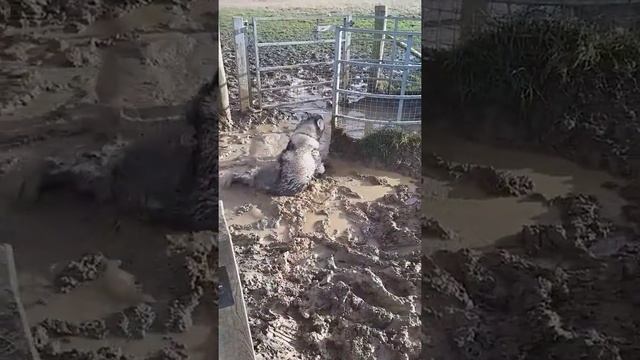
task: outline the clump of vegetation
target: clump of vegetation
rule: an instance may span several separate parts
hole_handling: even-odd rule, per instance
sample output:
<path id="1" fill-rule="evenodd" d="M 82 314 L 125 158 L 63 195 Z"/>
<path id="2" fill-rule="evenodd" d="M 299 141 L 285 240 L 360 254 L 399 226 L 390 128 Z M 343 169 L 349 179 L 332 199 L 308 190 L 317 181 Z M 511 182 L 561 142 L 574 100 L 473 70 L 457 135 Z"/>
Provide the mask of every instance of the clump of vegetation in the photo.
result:
<path id="1" fill-rule="evenodd" d="M 420 173 L 421 155 L 421 135 L 417 133 L 404 131 L 392 128 L 385 128 L 369 134 L 357 142 L 358 148 L 358 155 L 360 159 L 368 159 L 372 161 L 380 163 L 386 167 L 398 170 L 409 175 L 414 175 Z"/>
<path id="2" fill-rule="evenodd" d="M 543 144 L 571 158 L 583 158 L 587 156 L 584 150 L 578 155 L 580 147 L 601 146 L 597 151 L 603 153 L 602 157 L 595 156 L 590 162 L 599 167 L 613 156 L 622 159 L 628 157 L 629 149 L 640 139 L 632 128 L 640 128 L 637 116 L 640 112 L 640 33 L 633 31 L 622 31 L 573 20 L 547 18 L 543 19 L 520 16 L 497 22 L 484 31 L 476 34 L 456 49 L 434 52 L 424 65 L 425 80 L 423 90 L 426 101 L 436 106 L 442 102 L 447 116 L 461 112 L 466 116 L 449 116 L 453 124 L 459 118 L 466 118 L 464 126 L 475 126 L 474 122 L 481 122 L 489 119 L 477 119 L 473 115 L 491 107 L 508 109 L 510 124 L 502 120 L 502 124 L 518 127 L 516 133 L 525 137 L 513 140 Z"/>
<path id="3" fill-rule="evenodd" d="M 553 19 L 533 19 L 520 17 L 507 21 L 498 21 L 490 30 L 478 33 L 462 46 L 450 51 L 435 53 L 431 62 L 445 73 L 440 75 L 451 81 L 453 91 L 460 101 L 484 103 L 491 102 L 517 102 L 523 110 L 537 101 L 551 101 L 560 92 L 569 97 L 597 92 L 617 91 L 621 82 L 637 78 L 640 73 L 640 37 L 637 33 L 606 30 L 576 21 Z"/>
<path id="4" fill-rule="evenodd" d="M 420 134 L 407 132 L 392 128 L 385 128 L 371 133 L 360 140 L 361 152 L 369 157 L 374 158 L 386 163 L 396 161 L 397 157 L 409 154 L 416 154 L 419 156 L 421 149 L 421 143 Z"/>

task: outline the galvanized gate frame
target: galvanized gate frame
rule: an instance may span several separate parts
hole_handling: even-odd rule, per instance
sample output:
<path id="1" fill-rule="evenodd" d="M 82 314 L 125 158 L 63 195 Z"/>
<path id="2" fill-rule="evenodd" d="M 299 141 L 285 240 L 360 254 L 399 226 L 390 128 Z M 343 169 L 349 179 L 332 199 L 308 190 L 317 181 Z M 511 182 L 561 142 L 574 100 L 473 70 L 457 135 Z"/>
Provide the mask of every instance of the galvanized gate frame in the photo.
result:
<path id="1" fill-rule="evenodd" d="M 382 30 L 360 29 L 348 27 L 336 27 L 335 48 L 334 73 L 332 99 L 332 121 L 336 122 L 340 118 L 348 120 L 370 123 L 406 125 L 416 125 L 421 124 L 421 121 L 401 121 L 403 109 L 404 100 L 411 99 L 421 99 L 421 95 L 406 95 L 406 87 L 408 80 L 408 70 L 413 69 L 420 69 L 421 65 L 408 63 L 410 56 L 421 57 L 421 54 L 412 48 L 414 36 L 416 37 L 422 34 L 415 32 L 397 31 L 397 20 L 393 31 Z M 351 64 L 361 66 L 368 66 L 374 68 L 390 68 L 402 70 L 403 72 L 400 95 L 370 93 L 345 89 L 340 87 L 343 69 L 343 65 Z M 402 64 L 388 64 L 378 60 L 364 61 L 354 61 L 343 57 L 346 52 L 342 47 L 345 37 L 347 37 L 352 33 L 361 33 L 378 34 L 391 39 L 393 44 L 392 52 L 395 56 L 397 49 L 397 38 L 401 36 L 406 36 L 408 40 L 404 45 L 405 51 Z M 340 94 L 349 95 L 358 95 L 372 98 L 389 99 L 399 99 L 399 103 L 396 120 L 378 120 L 354 117 L 339 113 L 341 105 Z"/>
<path id="2" fill-rule="evenodd" d="M 259 42 L 258 37 L 258 23 L 261 21 L 278 21 L 315 20 L 319 21 L 320 17 L 297 17 L 293 18 L 281 17 L 252 17 L 254 53 L 255 52 L 257 97 L 259 109 L 265 109 L 280 106 L 284 106 L 332 99 L 330 97 L 311 99 L 274 104 L 267 105 L 263 104 L 263 92 L 267 90 L 270 91 L 284 90 L 315 86 L 328 85 L 332 83 L 332 80 L 296 85 L 266 88 L 262 88 L 261 75 L 262 72 L 323 65 L 331 65 L 333 61 L 306 63 L 265 67 L 260 66 L 260 48 L 269 47 L 313 44 L 332 43 L 334 39 L 319 39 L 318 34 L 321 32 L 332 31 L 335 26 L 323 26 L 318 24 L 315 31 L 316 35 L 316 40 L 298 41 L 272 42 Z M 346 25 L 347 16 L 323 16 L 322 19 L 335 18 L 343 18 Z"/>
<path id="3" fill-rule="evenodd" d="M 347 94 L 348 90 L 340 88 L 336 83 L 337 79 L 341 77 L 346 78 L 348 75 L 338 63 L 349 64 L 349 40 L 351 32 L 372 33 L 378 33 L 384 35 L 384 41 L 392 41 L 392 57 L 397 53 L 400 44 L 406 49 L 405 62 L 408 56 L 421 57 L 420 52 L 412 48 L 413 44 L 406 44 L 399 41 L 395 37 L 407 35 L 418 36 L 422 34 L 398 31 L 399 20 L 414 20 L 419 21 L 421 17 L 395 16 L 366 16 L 334 15 L 332 16 L 282 17 L 252 17 L 253 47 L 255 59 L 255 69 L 256 91 L 250 91 L 248 78 L 241 79 L 246 82 L 247 92 L 253 100 L 257 100 L 258 110 L 262 109 L 320 101 L 332 100 L 337 97 L 336 93 Z M 274 66 L 261 66 L 260 55 L 260 48 L 269 47 L 314 44 L 322 44 L 325 43 L 334 43 L 336 57 L 330 61 Z M 273 21 L 296 21 L 299 20 L 316 20 L 318 23 L 315 30 L 316 40 L 299 41 L 261 42 L 258 39 L 258 27 L 260 22 Z M 275 87 L 263 88 L 262 73 L 269 71 L 301 68 L 319 65 L 332 65 L 333 71 L 332 79 L 313 83 Z M 265 91 L 275 91 L 326 85 L 332 85 L 333 91 L 331 97 L 322 97 L 282 103 L 264 104 L 263 95 Z M 393 31 L 358 29 L 351 26 L 353 19 L 385 19 L 393 21 Z M 247 23 L 239 18 L 238 22 L 236 48 L 246 48 L 245 33 Z M 371 65 L 401 69 L 417 68 L 419 65 L 382 64 L 381 62 L 372 62 Z M 402 95 L 375 95 L 375 97 L 399 99 L 402 104 L 404 99 L 419 98 L 419 95 Z M 325 25 L 320 25 L 320 19 L 336 19 L 341 17 L 343 26 Z M 335 31 L 335 39 L 319 39 L 319 32 Z M 237 50 L 243 52 L 240 67 L 247 69 L 246 56 L 243 49 Z M 348 119 L 348 116 L 340 114 L 333 100 L 336 116 Z M 381 121 L 353 118 L 353 120 L 385 123 L 388 121 Z M 402 122 L 402 124 L 410 125 L 418 122 Z M 362 65 L 364 62 L 350 62 L 355 65 Z M 403 79 L 403 89 L 406 84 L 406 79 Z M 398 114 L 403 113 L 400 108 Z"/>

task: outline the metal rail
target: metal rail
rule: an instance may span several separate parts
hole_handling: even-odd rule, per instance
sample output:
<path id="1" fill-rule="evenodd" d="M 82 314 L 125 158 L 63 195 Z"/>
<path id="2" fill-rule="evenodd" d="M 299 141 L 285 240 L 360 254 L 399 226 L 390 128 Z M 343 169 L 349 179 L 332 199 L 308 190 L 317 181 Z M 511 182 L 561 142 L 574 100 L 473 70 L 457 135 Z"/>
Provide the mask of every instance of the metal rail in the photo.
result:
<path id="1" fill-rule="evenodd" d="M 368 98 L 392 99 L 400 100 L 401 99 L 421 99 L 421 95 L 408 95 L 402 94 L 398 95 L 388 94 L 370 93 L 358 91 L 342 89 L 336 89 L 337 92 L 356 96 L 365 96 Z"/>
<path id="2" fill-rule="evenodd" d="M 336 118 L 340 118 L 359 122 L 379 124 L 384 124 L 389 125 L 390 123 L 388 120 L 384 120 L 368 119 L 366 118 L 349 116 L 349 115 L 338 114 L 337 113 Z M 423 122 L 420 120 L 416 121 L 403 121 L 398 125 L 419 125 Z M 396 122 L 391 122 L 392 125 L 393 124 L 399 124 Z"/>
<path id="3" fill-rule="evenodd" d="M 324 40 L 320 40 L 298 41 L 280 42 L 260 43 L 256 43 L 257 48 L 258 47 L 277 46 L 283 46 L 304 45 L 314 44 L 325 43 L 331 43 L 335 40 L 331 39 L 322 39 Z"/>
<path id="4" fill-rule="evenodd" d="M 329 65 L 333 65 L 333 61 L 326 61 L 326 62 L 304 63 L 302 63 L 290 65 L 274 66 L 268 67 L 257 68 L 257 70 L 265 72 L 270 71 L 292 69 L 309 66 Z"/>
<path id="5" fill-rule="evenodd" d="M 284 90 L 300 88 L 317 86 L 320 85 L 327 85 L 332 83 L 332 81 L 320 81 L 322 82 L 309 83 L 294 85 L 275 87 L 273 87 L 263 88 L 263 91 L 273 91 Z"/>
<path id="6" fill-rule="evenodd" d="M 340 63 L 361 66 L 374 66 L 383 68 L 402 69 L 420 69 L 422 65 L 416 64 L 390 64 L 380 63 L 376 60 L 375 62 L 368 62 L 357 60 L 339 60 Z"/>

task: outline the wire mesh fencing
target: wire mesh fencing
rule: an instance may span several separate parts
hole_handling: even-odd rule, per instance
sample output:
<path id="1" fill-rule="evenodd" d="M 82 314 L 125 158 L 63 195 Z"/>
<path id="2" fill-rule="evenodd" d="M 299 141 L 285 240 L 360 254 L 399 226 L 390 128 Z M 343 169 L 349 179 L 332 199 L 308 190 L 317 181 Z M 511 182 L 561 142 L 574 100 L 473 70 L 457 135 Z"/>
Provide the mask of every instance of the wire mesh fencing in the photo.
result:
<path id="1" fill-rule="evenodd" d="M 423 35 L 417 31 L 400 30 L 399 23 L 407 18 L 390 18 L 392 30 L 377 30 L 354 26 L 341 27 L 336 30 L 336 44 L 340 49 L 336 56 L 333 113 L 337 126 L 345 129 L 356 137 L 362 137 L 367 131 L 381 127 L 396 126 L 414 127 L 421 123 L 421 54 L 419 50 Z"/>

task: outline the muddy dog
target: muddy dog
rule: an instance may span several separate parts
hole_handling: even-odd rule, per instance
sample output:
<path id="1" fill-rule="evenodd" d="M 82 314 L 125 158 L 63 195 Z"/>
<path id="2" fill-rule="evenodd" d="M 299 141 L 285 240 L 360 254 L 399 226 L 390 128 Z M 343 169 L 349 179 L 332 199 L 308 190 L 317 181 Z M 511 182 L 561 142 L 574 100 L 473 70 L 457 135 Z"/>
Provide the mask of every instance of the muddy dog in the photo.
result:
<path id="1" fill-rule="evenodd" d="M 299 116 L 302 118 L 300 122 L 294 130 L 287 145 L 286 150 L 294 149 L 303 144 L 317 147 L 320 153 L 321 158 L 323 162 L 327 160 L 331 138 L 331 126 L 327 126 L 326 122 L 323 115 L 306 112 Z"/>

